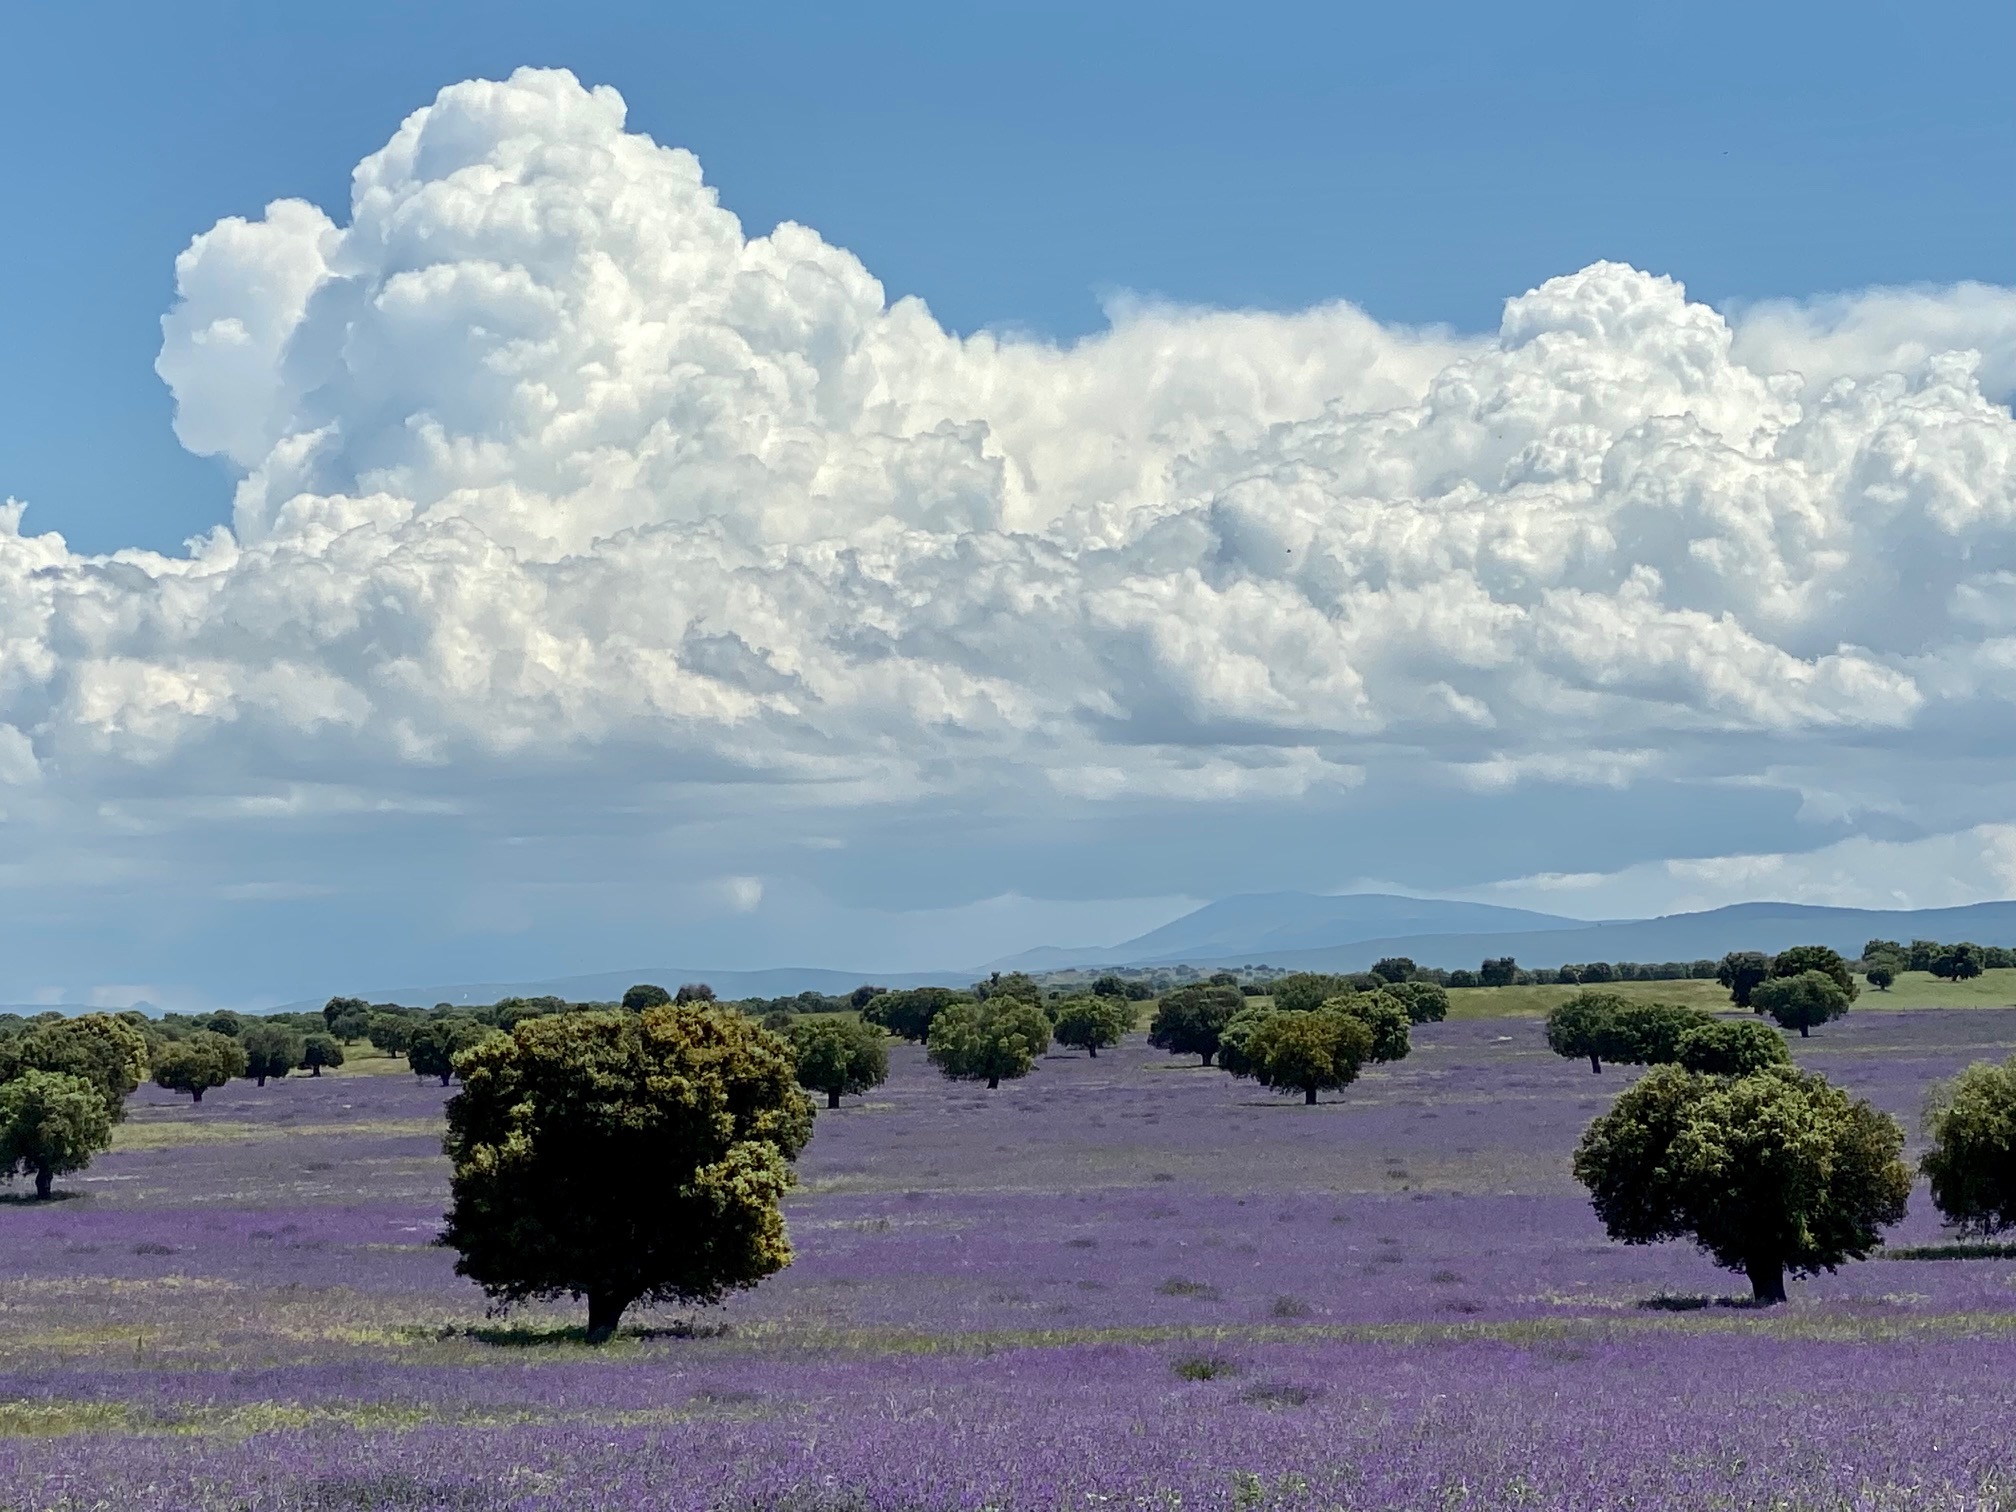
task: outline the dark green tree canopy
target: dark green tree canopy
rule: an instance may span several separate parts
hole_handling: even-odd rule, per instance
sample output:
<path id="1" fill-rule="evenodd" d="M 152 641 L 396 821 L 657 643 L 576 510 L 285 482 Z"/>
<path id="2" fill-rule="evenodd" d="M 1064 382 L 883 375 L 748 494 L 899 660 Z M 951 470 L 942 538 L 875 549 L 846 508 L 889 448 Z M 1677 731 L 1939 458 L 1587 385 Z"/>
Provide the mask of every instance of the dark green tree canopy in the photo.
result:
<path id="1" fill-rule="evenodd" d="M 1625 1005 L 1625 1000 L 1613 993 L 1584 991 L 1551 1010 L 1544 1024 L 1548 1046 L 1557 1054 L 1570 1059 L 1588 1059 L 1593 1073 L 1600 1073 L 1602 1061 L 1611 1051 L 1611 1029 L 1615 1016 Z"/>
<path id="2" fill-rule="evenodd" d="M 1054 1019 L 1053 1035 L 1059 1044 L 1086 1050 L 1088 1056 L 1096 1058 L 1099 1049 L 1116 1045 L 1134 1026 L 1133 1006 L 1123 999 L 1105 998 L 1088 995 L 1067 1000 L 1057 1006 Z"/>
<path id="3" fill-rule="evenodd" d="M 1263 1025 L 1281 1011 L 1273 1007 L 1256 1003 L 1242 1008 L 1229 1018 L 1219 1035 L 1218 1060 L 1221 1068 L 1236 1076 L 1252 1076 L 1253 1064 L 1249 1055 L 1249 1046 L 1253 1037 Z"/>
<path id="4" fill-rule="evenodd" d="M 1038 1006 L 1043 1002 L 1043 990 L 1027 973 L 1018 971 L 1004 974 L 996 971 L 987 980 L 974 984 L 972 996 L 981 1001 L 999 998 L 1014 998 Z"/>
<path id="5" fill-rule="evenodd" d="M 1771 975 L 1771 958 L 1760 952 L 1743 952 L 1731 952 L 1723 957 L 1717 968 L 1716 979 L 1730 993 L 1732 1002 L 1739 1007 L 1751 1007 L 1751 994 L 1755 987 Z"/>
<path id="6" fill-rule="evenodd" d="M 1710 1075 L 1747 1075 L 1773 1066 L 1790 1065 L 1791 1057 L 1780 1032 L 1754 1020 L 1709 1020 L 1683 1029 L 1676 1042 L 1674 1061 L 1685 1069 Z"/>
<path id="7" fill-rule="evenodd" d="M 472 1018 L 452 1016 L 417 1023 L 410 1029 L 404 1051 L 410 1068 L 416 1075 L 437 1077 L 441 1086 L 447 1086 L 455 1072 L 455 1057 L 499 1032 Z M 543 1022 L 543 1018 L 523 1022 Z"/>
<path id="8" fill-rule="evenodd" d="M 561 1294 L 587 1298 L 591 1339 L 606 1338 L 637 1301 L 712 1303 L 781 1269 L 791 1258 L 780 1209 L 794 1161 L 812 1133 L 812 1107 L 797 1087 L 789 1047 L 736 1012 L 697 1006 L 592 1012 L 534 1018 L 463 1053 L 458 1068 L 464 1087 L 449 1103 L 446 1147 L 454 1168 L 444 1243 L 460 1251 L 456 1269 L 505 1303 Z"/>
<path id="9" fill-rule="evenodd" d="M 704 983 L 682 983 L 674 995 L 673 1002 L 681 1006 L 704 1003 L 713 1003 L 716 999 L 716 994 L 711 985 Z"/>
<path id="10" fill-rule="evenodd" d="M 165 1044 L 154 1054 L 152 1067 L 154 1083 L 167 1090 L 189 1093 L 195 1103 L 200 1103 L 205 1092 L 244 1075 L 248 1064 L 246 1053 L 235 1039 L 209 1030 L 197 1030 L 181 1040 Z"/>
<path id="11" fill-rule="evenodd" d="M 950 989 L 939 987 L 925 987 L 909 990 L 888 992 L 875 997 L 861 1011 L 864 1021 L 874 1024 L 903 1039 L 922 1043 L 928 1039 L 932 1022 L 939 1012 L 962 998 Z"/>
<path id="12" fill-rule="evenodd" d="M 332 1069 L 340 1067 L 345 1063 L 345 1054 L 337 1040 L 332 1035 L 311 1033 L 305 1037 L 299 1065 L 318 1078 L 324 1068 Z"/>
<path id="13" fill-rule="evenodd" d="M 303 1037 L 280 1025 L 256 1022 L 242 1031 L 238 1041 L 246 1059 L 246 1069 L 242 1074 L 263 1088 L 269 1078 L 284 1078 L 301 1063 L 304 1047 Z"/>
<path id="14" fill-rule="evenodd" d="M 366 1036 L 373 1047 L 388 1055 L 403 1055 L 418 1020 L 405 1015 L 377 1012 L 370 1017 Z"/>
<path id="15" fill-rule="evenodd" d="M 1957 982 L 1981 976 L 1985 965 L 1984 953 L 1980 946 L 1967 942 L 1941 946 L 1932 958 L 1929 969 L 1936 978 Z"/>
<path id="16" fill-rule="evenodd" d="M 1404 1059 L 1411 1051 L 1410 1018 L 1405 1004 L 1386 990 L 1367 993 L 1354 993 L 1332 998 L 1323 1004 L 1319 1012 L 1345 1015 L 1364 1025 L 1371 1041 L 1360 1061 L 1385 1063 Z"/>
<path id="17" fill-rule="evenodd" d="M 1162 998 L 1151 1021 L 1148 1041 L 1153 1047 L 1175 1054 L 1197 1054 L 1204 1065 L 1209 1065 L 1219 1046 L 1220 1036 L 1232 1017 L 1243 1010 L 1247 999 L 1236 987 L 1192 986 L 1173 991 Z"/>
<path id="18" fill-rule="evenodd" d="M 1955 1078 L 1937 1085 L 1928 1100 L 1924 1125 L 1933 1145 L 1921 1160 L 1921 1169 L 1929 1180 L 1934 1204 L 1947 1221 L 1972 1234 L 1993 1234 L 2016 1228 L 2016 1057 L 1999 1065 L 1984 1061 L 1972 1063 Z"/>
<path id="19" fill-rule="evenodd" d="M 1760 1304 L 1784 1300 L 1784 1275 L 1832 1270 L 1848 1259 L 1863 1259 L 1880 1241 L 1881 1229 L 1902 1219 L 1912 1178 L 1901 1160 L 1904 1133 L 1894 1120 L 1815 1075 L 1780 1066 L 1736 1078 L 1704 1076 L 1671 1065 L 1650 1070 L 1584 1133 L 1573 1166 L 1611 1237 L 1634 1245 L 1690 1236 L 1722 1266 L 1746 1273 Z"/>
<path id="20" fill-rule="evenodd" d="M 1371 973 L 1388 983 L 1398 983 L 1410 981 L 1418 969 L 1416 963 L 1410 958 L 1402 956 L 1382 958 L 1371 967 Z"/>
<path id="21" fill-rule="evenodd" d="M 1680 1039 L 1686 1032 L 1715 1022 L 1712 1016 L 1701 1010 L 1674 1004 L 1624 1001 L 1615 1011 L 1607 1032 L 1604 1058 L 1622 1064 L 1666 1064 L 1678 1061 Z"/>
<path id="22" fill-rule="evenodd" d="M 1771 976 L 1775 978 L 1797 977 L 1808 971 L 1817 971 L 1829 977 L 1851 1002 L 1860 994 L 1848 964 L 1839 953 L 1828 947 L 1820 945 L 1804 945 L 1789 948 L 1772 958 Z"/>
<path id="23" fill-rule="evenodd" d="M 1356 1079 L 1361 1066 L 1373 1053 L 1373 1032 L 1356 1016 L 1319 1009 L 1314 1011 L 1277 1011 L 1266 1016 L 1246 1039 L 1240 1059 L 1244 1074 L 1279 1092 L 1302 1092 L 1306 1104 L 1315 1104 L 1319 1091 L 1339 1089 Z"/>
<path id="24" fill-rule="evenodd" d="M 85 1168 L 94 1154 L 110 1147 L 113 1125 L 110 1110 L 96 1084 L 82 1076 L 29 1069 L 0 1087 L 0 1171 L 9 1177 L 22 1173 L 33 1176 L 38 1200 L 49 1198 L 54 1176 Z"/>
<path id="25" fill-rule="evenodd" d="M 634 985 L 625 991 L 621 1000 L 621 1006 L 628 1011 L 640 1012 L 648 1008 L 670 1005 L 673 1001 L 672 994 L 662 986 L 647 983 Z"/>
<path id="26" fill-rule="evenodd" d="M 800 1086 L 826 1094 L 828 1108 L 839 1108 L 841 1096 L 862 1094 L 886 1080 L 888 1071 L 887 1035 L 876 1025 L 829 1016 L 805 1015 L 792 1020 L 788 1033 L 794 1056 L 796 1078 Z"/>
<path id="27" fill-rule="evenodd" d="M 1868 982 L 1879 991 L 1888 991 L 1895 981 L 1896 973 L 1892 966 L 1885 961 L 1879 960 L 1869 966 L 1866 975 Z"/>
<path id="28" fill-rule="evenodd" d="M 981 1080 L 994 1090 L 1003 1079 L 1018 1079 L 1028 1073 L 1037 1057 L 1048 1049 L 1052 1036 L 1050 1020 L 1041 1008 L 1017 996 L 999 996 L 980 1003 L 955 1003 L 940 1012 L 932 1022 L 928 1043 L 929 1057 L 946 1077 L 956 1080 Z"/>
<path id="29" fill-rule="evenodd" d="M 29 1069 L 80 1077 L 96 1088 L 115 1124 L 126 1116 L 126 1099 L 149 1073 L 148 1044 L 140 1029 L 122 1017 L 98 1012 L 69 1018 L 56 1017 L 42 1021 L 22 1035 L 0 1042 L 0 1081 L 10 1080 Z"/>
<path id="30" fill-rule="evenodd" d="M 1278 979 L 1271 984 L 1271 994 L 1275 1008 L 1291 1012 L 1316 1010 L 1326 1001 L 1354 990 L 1349 979 L 1337 975 L 1310 973 L 1295 973 Z"/>
<path id="31" fill-rule="evenodd" d="M 1768 1015 L 1784 1029 L 1798 1029 L 1802 1037 L 1808 1036 L 1812 1028 L 1845 1015 L 1849 1010 L 1850 999 L 1830 974 L 1816 970 L 1807 970 L 1795 976 L 1771 978 L 1752 989 L 1751 1004 L 1754 1011 Z"/>
<path id="32" fill-rule="evenodd" d="M 866 1007 L 869 1002 L 889 991 L 884 987 L 864 983 L 851 991 L 848 1000 L 850 1006 L 857 1011 Z"/>
<path id="33" fill-rule="evenodd" d="M 1386 990 L 1404 1005 L 1412 1023 L 1419 1024 L 1443 1021 L 1447 1016 L 1451 1001 L 1446 988 L 1433 981 L 1411 980 L 1392 984 Z"/>

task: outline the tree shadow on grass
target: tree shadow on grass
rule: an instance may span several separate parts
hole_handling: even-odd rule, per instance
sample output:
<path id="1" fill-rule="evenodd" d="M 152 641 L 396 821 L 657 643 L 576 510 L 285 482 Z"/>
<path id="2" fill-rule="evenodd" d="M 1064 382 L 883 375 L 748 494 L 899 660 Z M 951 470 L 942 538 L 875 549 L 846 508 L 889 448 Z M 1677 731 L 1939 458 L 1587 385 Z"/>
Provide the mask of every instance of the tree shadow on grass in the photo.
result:
<path id="1" fill-rule="evenodd" d="M 431 1336 L 443 1340 L 464 1339 L 499 1348 L 541 1348 L 572 1344 L 602 1348 L 589 1339 L 586 1325 L 495 1324 L 491 1325 L 449 1325 L 430 1331 Z M 727 1336 L 732 1330 L 728 1323 L 699 1323 L 681 1320 L 665 1325 L 624 1326 L 604 1343 L 710 1339 Z"/>
<path id="2" fill-rule="evenodd" d="M 1753 1297 L 1725 1295 L 1659 1293 L 1640 1300 L 1634 1305 L 1641 1310 L 1675 1312 L 1688 1312 L 1709 1309 L 1744 1310 L 1762 1310 L 1762 1306 Z"/>
<path id="3" fill-rule="evenodd" d="M 80 1191 L 65 1189 L 56 1189 L 46 1198 L 39 1198 L 32 1192 L 14 1192 L 0 1193 L 0 1206 L 17 1206 L 27 1208 L 43 1207 L 48 1208 L 62 1203 L 84 1199 L 88 1194 Z"/>

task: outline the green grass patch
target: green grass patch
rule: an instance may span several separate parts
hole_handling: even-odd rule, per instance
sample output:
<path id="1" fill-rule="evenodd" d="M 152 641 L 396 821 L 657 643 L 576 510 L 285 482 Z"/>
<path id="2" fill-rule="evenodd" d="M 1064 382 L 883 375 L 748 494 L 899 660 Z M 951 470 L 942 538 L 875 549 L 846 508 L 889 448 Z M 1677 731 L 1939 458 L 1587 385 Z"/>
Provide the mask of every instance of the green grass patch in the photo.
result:
<path id="1" fill-rule="evenodd" d="M 1451 1019 L 1478 1020 L 1506 1017 L 1541 1017 L 1560 1003 L 1584 990 L 1610 992 L 1633 1002 L 1663 1002 L 1728 1013 L 1741 1013 L 1732 1005 L 1726 989 L 1711 979 L 1690 979 L 1677 981 L 1612 983 L 1588 986 L 1554 985 L 1449 989 Z M 1863 982 L 1855 1007 L 1866 1010 L 2008 1007 L 2016 1005 L 2016 969 L 1996 969 L 1968 982 L 1943 982 L 1922 971 L 1902 974 L 1888 992 L 1880 992 Z"/>
<path id="2" fill-rule="evenodd" d="M 1872 1258 L 1894 1260 L 1935 1260 L 2016 1259 L 2016 1242 L 1982 1241 L 1954 1241 L 1936 1244 L 1879 1248 Z"/>

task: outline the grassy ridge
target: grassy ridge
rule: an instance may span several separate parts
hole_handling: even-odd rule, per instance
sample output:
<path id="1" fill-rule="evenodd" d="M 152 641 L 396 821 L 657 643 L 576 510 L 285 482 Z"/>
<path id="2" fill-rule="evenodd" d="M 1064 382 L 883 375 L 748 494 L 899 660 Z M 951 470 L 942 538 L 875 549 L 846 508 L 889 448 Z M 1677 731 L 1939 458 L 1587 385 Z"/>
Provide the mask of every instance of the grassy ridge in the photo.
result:
<path id="1" fill-rule="evenodd" d="M 1943 982 L 1922 971 L 1902 974 L 1888 992 L 1879 992 L 1863 982 L 1858 1007 L 1890 1009 L 2016 1006 L 2016 969 L 1995 969 L 1964 983 Z M 1452 1019 L 1541 1016 L 1583 988 L 1548 985 L 1518 987 L 1449 989 Z M 1727 991 L 1711 979 L 1682 981 L 1613 983 L 1590 989 L 1612 992 L 1633 1001 L 1670 1002 L 1714 1011 L 1731 1009 Z"/>

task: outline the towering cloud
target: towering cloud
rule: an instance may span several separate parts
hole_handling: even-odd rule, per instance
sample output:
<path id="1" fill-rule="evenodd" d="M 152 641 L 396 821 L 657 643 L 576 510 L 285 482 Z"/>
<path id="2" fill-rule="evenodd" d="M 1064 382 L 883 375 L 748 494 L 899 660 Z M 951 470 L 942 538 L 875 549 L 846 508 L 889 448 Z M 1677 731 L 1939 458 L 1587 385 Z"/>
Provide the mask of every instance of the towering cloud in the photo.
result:
<path id="1" fill-rule="evenodd" d="M 2011 364 L 2012 296 L 1992 289 L 1756 311 L 1740 329 L 1666 278 L 1600 263 L 1510 300 L 1492 336 L 1389 328 L 1342 304 L 1288 315 L 1140 307 L 1076 346 L 946 332 L 916 299 L 891 299 L 858 260 L 793 223 L 753 238 L 717 201 L 693 156 L 626 131 L 622 100 L 558 72 L 451 86 L 357 168 L 346 220 L 293 200 L 214 227 L 183 254 L 159 361 L 184 443 L 240 470 L 233 521 L 175 558 L 137 552 L 92 559 L 0 522 L 0 784 L 74 798 L 144 778 L 149 792 L 228 801 L 270 780 L 336 776 L 365 803 L 406 803 L 444 763 L 481 771 L 585 763 L 612 804 L 647 781 L 788 783 L 815 804 L 979 791 L 1077 799 L 1279 797 L 1370 781 L 1394 763 L 1488 790 L 1528 781 L 1766 778 L 1824 792 L 1847 748 L 1869 805 L 1909 808 L 1928 730 L 1945 758 L 2006 739 L 2016 675 L 2016 424 L 1980 379 Z"/>

